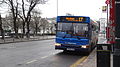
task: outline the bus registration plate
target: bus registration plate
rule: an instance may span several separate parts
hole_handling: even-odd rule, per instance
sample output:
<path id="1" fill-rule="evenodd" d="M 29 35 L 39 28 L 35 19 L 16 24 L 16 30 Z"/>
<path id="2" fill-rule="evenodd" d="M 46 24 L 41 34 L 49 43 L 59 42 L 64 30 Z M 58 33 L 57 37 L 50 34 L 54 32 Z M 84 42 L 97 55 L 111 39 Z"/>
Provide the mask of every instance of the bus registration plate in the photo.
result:
<path id="1" fill-rule="evenodd" d="M 67 50 L 74 51 L 76 50 L 73 48 L 67 48 Z"/>

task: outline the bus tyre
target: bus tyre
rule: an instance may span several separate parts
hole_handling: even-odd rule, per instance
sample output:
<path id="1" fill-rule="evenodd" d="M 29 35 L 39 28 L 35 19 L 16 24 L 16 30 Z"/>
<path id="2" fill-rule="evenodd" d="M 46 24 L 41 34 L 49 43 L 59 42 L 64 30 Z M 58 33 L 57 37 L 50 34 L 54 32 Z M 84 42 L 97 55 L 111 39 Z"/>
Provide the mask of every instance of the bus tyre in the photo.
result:
<path id="1" fill-rule="evenodd" d="M 93 48 L 89 48 L 88 53 L 91 53 L 92 49 Z"/>
<path id="2" fill-rule="evenodd" d="M 93 46 L 91 44 L 90 46 L 87 53 L 90 54 L 93 49 Z"/>

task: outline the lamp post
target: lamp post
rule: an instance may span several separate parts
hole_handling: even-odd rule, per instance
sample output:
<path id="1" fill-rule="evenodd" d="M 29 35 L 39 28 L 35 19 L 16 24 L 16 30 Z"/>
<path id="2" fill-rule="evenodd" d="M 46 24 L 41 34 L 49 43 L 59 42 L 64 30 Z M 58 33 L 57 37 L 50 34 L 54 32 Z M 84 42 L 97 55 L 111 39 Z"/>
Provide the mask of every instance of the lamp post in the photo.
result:
<path id="1" fill-rule="evenodd" d="M 57 17 L 58 15 L 58 0 L 57 1 Z"/>

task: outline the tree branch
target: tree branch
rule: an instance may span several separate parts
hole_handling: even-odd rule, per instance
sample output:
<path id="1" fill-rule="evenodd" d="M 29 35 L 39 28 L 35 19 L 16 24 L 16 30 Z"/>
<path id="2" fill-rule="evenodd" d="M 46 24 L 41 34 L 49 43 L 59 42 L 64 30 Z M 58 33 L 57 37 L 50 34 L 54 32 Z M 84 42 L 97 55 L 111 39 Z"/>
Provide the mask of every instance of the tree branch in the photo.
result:
<path id="1" fill-rule="evenodd" d="M 25 13 L 24 4 L 24 0 L 22 0 L 22 5 L 23 17 L 26 18 Z"/>

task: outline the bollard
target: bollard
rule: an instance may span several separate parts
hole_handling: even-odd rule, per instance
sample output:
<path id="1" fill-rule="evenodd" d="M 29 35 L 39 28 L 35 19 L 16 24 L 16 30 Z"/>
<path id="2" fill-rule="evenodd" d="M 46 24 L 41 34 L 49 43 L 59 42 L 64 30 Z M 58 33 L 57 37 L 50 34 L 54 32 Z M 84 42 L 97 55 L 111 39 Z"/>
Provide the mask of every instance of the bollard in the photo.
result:
<path id="1" fill-rule="evenodd" d="M 108 46 L 109 45 L 111 44 L 103 45 L 105 44 L 101 44 L 97 46 L 97 67 L 110 67 L 111 66 L 110 63 L 111 65 L 110 60 L 110 55 L 111 57 L 110 53 L 110 50 L 108 50 L 109 47 Z M 107 48 L 107 50 L 104 50 L 103 46 L 107 46 Z M 101 48 L 102 48 L 102 49 L 101 50 Z"/>

